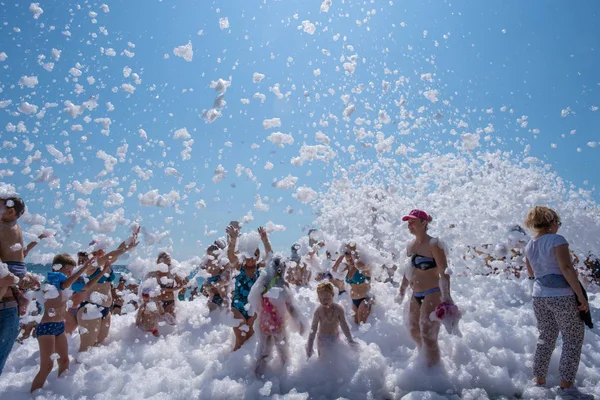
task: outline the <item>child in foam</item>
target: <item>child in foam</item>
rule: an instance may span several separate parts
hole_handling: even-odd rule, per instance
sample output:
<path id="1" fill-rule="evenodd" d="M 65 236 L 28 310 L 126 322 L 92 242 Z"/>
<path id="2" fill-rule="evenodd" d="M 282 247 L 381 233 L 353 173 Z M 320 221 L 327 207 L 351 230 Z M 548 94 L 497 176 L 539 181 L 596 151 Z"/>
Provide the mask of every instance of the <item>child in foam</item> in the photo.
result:
<path id="1" fill-rule="evenodd" d="M 136 326 L 143 331 L 152 333 L 155 337 L 159 335 L 158 328 L 161 317 L 161 314 L 164 314 L 164 310 L 162 306 L 162 301 L 157 301 L 153 298 L 150 295 L 151 290 L 145 289 L 142 294 L 142 302 L 137 311 L 136 322 Z"/>
<path id="2" fill-rule="evenodd" d="M 543 206 L 536 206 L 529 211 L 525 223 L 535 234 L 525 248 L 527 269 L 531 277 L 535 278 L 533 289 L 533 307 L 538 326 L 539 334 L 533 364 L 533 370 L 537 385 L 545 385 L 548 368 L 559 332 L 561 333 L 563 345 L 559 368 L 560 382 L 559 395 L 564 398 L 592 399 L 593 397 L 579 392 L 573 385 L 579 365 L 584 336 L 584 322 L 579 312 L 589 313 L 589 304 L 571 261 L 568 243 L 565 238 L 557 233 L 562 224 L 559 216 L 554 210 Z"/>
<path id="3" fill-rule="evenodd" d="M 48 272 L 47 283 L 43 285 L 42 290 L 43 298 L 39 299 L 44 305 L 44 314 L 36 329 L 36 335 L 40 350 L 40 368 L 32 383 L 31 392 L 42 388 L 54 365 L 53 353 L 57 353 L 59 357 L 57 361 L 59 366 L 58 375 L 62 375 L 69 367 L 68 345 L 65 333 L 65 317 L 67 313 L 66 305 L 70 295 L 70 287 L 93 261 L 93 259 L 73 274 L 73 270 L 76 264 L 75 260 L 69 254 L 57 254 L 53 260 L 53 269 L 59 270 Z"/>
<path id="4" fill-rule="evenodd" d="M 283 279 L 286 265 L 281 258 L 276 257 L 271 260 L 266 268 L 250 291 L 249 298 L 250 303 L 258 314 L 258 326 L 259 344 L 257 354 L 256 374 L 262 376 L 267 363 L 266 359 L 271 355 L 274 346 L 276 346 L 284 367 L 289 357 L 286 328 L 289 315 L 302 336 L 304 329 L 304 325 L 294 303 L 293 293 Z"/>
<path id="5" fill-rule="evenodd" d="M 370 291 L 371 287 L 371 269 L 361 258 L 355 243 L 351 242 L 346 245 L 344 254 L 340 255 L 332 268 L 333 273 L 337 273 L 339 267 L 342 263 L 346 266 L 341 270 L 346 272 L 345 282 L 350 286 L 350 290 L 354 314 L 354 321 L 357 325 L 361 323 L 366 323 L 375 301 L 373 296 Z"/>
<path id="6" fill-rule="evenodd" d="M 240 238 L 239 226 L 235 220 L 225 229 L 229 239 L 227 253 L 232 269 L 238 270 L 239 274 L 234 279 L 235 283 L 233 296 L 232 311 L 234 318 L 240 321 L 239 325 L 233 328 L 235 336 L 235 343 L 233 351 L 238 350 L 254 333 L 254 323 L 256 319 L 256 315 L 249 312 L 248 297 L 252 287 L 260 276 L 259 267 L 260 252 L 259 248 L 254 245 L 252 241 L 245 241 L 250 243 L 246 245 L 240 257 L 236 249 L 239 236 Z M 265 249 L 267 259 L 273 253 L 267 232 L 264 227 L 259 227 L 258 232 Z M 252 254 L 248 253 L 251 250 Z"/>
<path id="7" fill-rule="evenodd" d="M 410 302 L 409 324 L 411 336 L 420 350 L 424 348 L 427 361 L 429 366 L 437 365 L 440 361 L 440 352 L 438 344 L 438 336 L 440 328 L 440 322 L 429 317 L 442 302 L 449 305 L 454 304 L 450 296 L 450 281 L 449 276 L 446 272 L 447 264 L 446 254 L 438 239 L 427 235 L 428 225 L 433 219 L 424 211 L 420 210 L 413 210 L 401 219 L 408 223 L 409 232 L 416 238 L 407 244 L 407 253 L 409 265 L 405 271 L 402 283 L 400 287 L 400 301 L 402 301 L 409 283 L 413 291 Z"/>
<path id="8" fill-rule="evenodd" d="M 329 282 L 318 284 L 317 291 L 319 301 L 321 305 L 315 310 L 311 326 L 311 330 L 309 336 L 306 348 L 307 355 L 310 359 L 313 353 L 313 345 L 315 337 L 318 332 L 317 341 L 317 349 L 320 358 L 333 344 L 339 342 L 339 330 L 340 328 L 351 345 L 357 345 L 353 339 L 345 316 L 344 308 L 334 302 L 334 286 Z"/>
<path id="9" fill-rule="evenodd" d="M 134 249 L 138 244 L 137 239 L 140 229 L 139 225 L 134 229 L 131 237 L 119 245 L 117 249 L 106 254 L 102 248 L 91 253 L 97 260 L 97 268 L 92 267 L 87 268 L 87 273 L 91 273 L 88 277 L 89 280 L 95 282 L 90 288 L 85 290 L 84 298 L 80 305 L 77 314 L 77 321 L 80 328 L 80 335 L 81 339 L 79 351 L 85 351 L 90 347 L 102 343 L 108 335 L 111 322 L 110 308 L 112 304 L 111 282 L 115 279 L 115 275 L 112 270 L 111 265 L 123 254 Z"/>

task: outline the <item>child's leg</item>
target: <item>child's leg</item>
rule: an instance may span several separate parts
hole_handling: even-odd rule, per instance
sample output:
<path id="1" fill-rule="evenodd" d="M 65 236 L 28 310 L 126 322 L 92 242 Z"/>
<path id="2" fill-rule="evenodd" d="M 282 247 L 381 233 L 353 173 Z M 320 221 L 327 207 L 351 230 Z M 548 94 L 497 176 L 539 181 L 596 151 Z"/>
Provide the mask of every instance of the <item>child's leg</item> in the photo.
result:
<path id="1" fill-rule="evenodd" d="M 78 323 L 80 330 L 80 345 L 79 352 L 87 351 L 88 348 L 95 345 L 97 341 L 100 329 L 101 319 L 95 319 L 87 320 L 83 319 L 84 313 L 85 308 L 81 308 L 78 313 Z"/>
<path id="2" fill-rule="evenodd" d="M 273 348 L 274 340 L 273 336 L 265 334 L 261 332 L 259 334 L 259 344 L 257 350 L 257 361 L 255 371 L 256 374 L 260 376 L 263 374 L 266 367 L 267 362 L 267 358 L 272 354 Z"/>
<path id="3" fill-rule="evenodd" d="M 51 335 L 38 335 L 38 341 L 40 349 L 40 368 L 32 383 L 31 392 L 42 388 L 48 376 L 52 370 L 54 363 L 51 357 L 55 350 L 55 336 Z"/>
<path id="4" fill-rule="evenodd" d="M 58 376 L 61 376 L 69 367 L 68 343 L 67 340 L 66 335 L 67 334 L 63 333 L 55 337 L 55 349 L 59 356 L 59 358 L 57 362 L 59 367 Z"/>
<path id="5" fill-rule="evenodd" d="M 289 348 L 285 332 L 280 333 L 280 334 L 273 337 L 274 342 L 282 362 L 284 367 L 289 359 Z"/>

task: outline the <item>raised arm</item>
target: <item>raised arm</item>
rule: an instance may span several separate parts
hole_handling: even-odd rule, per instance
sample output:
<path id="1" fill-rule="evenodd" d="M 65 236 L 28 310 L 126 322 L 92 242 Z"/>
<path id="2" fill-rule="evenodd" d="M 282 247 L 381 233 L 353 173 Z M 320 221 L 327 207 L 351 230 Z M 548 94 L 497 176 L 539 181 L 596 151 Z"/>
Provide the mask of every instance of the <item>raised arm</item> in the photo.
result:
<path id="1" fill-rule="evenodd" d="M 453 301 L 450 295 L 450 276 L 446 273 L 447 265 L 447 259 L 444 250 L 440 247 L 438 243 L 431 243 L 431 249 L 434 259 L 436 263 L 439 276 L 439 283 L 441 294 L 441 301 L 445 303 L 453 304 Z"/>
<path id="2" fill-rule="evenodd" d="M 576 295 L 578 300 L 581 305 L 577 308 L 581 311 L 588 311 L 589 307 L 588 302 L 585 298 L 579 282 L 578 275 L 573 266 L 569 251 L 568 244 L 565 243 L 554 248 L 555 255 L 562 273 L 565 278 Z"/>
<path id="3" fill-rule="evenodd" d="M 332 267 L 332 271 L 337 273 L 338 271 L 339 265 L 341 264 L 344 257 L 344 255 L 340 255 Z"/>
<path id="4" fill-rule="evenodd" d="M 235 227 L 230 225 L 226 228 L 226 232 L 229 238 L 227 251 L 227 255 L 230 263 L 237 269 L 239 270 L 241 267 L 239 260 L 235 252 L 238 238 L 239 234 L 239 230 Z"/>
<path id="5" fill-rule="evenodd" d="M 114 250 L 99 258 L 98 263 L 100 265 L 113 264 L 120 256 L 134 248 L 140 243 L 136 240 L 140 231 L 139 225 L 136 230 L 132 234 L 132 236 L 120 244 L 118 248 Z"/>
<path id="6" fill-rule="evenodd" d="M 24 258 L 26 258 L 29 252 L 40 242 L 38 241 L 47 237 L 52 236 L 48 233 L 44 232 L 38 236 L 38 240 L 37 240 L 30 242 L 24 250 L 23 253 Z"/>
<path id="7" fill-rule="evenodd" d="M 261 226 L 261 227 L 258 228 L 258 232 L 265 248 L 266 255 L 265 258 L 270 254 L 274 253 L 273 252 L 268 236 L 268 234 L 265 228 Z"/>

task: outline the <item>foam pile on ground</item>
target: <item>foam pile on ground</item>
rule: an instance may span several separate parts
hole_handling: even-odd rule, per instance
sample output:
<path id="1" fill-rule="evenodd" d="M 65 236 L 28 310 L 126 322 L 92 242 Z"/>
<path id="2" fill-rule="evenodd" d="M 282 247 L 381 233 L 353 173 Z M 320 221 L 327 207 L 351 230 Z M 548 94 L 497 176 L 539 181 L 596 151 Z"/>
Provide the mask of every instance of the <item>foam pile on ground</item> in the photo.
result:
<path id="1" fill-rule="evenodd" d="M 164 335 L 157 339 L 144 334 L 134 327 L 134 315 L 115 316 L 107 344 L 77 356 L 78 337 L 71 341 L 70 352 L 81 364 L 72 363 L 70 373 L 63 379 L 57 379 L 55 370 L 38 399 L 71 398 L 75 392 L 80 396 L 107 398 L 115 396 L 122 398 L 203 398 L 218 399 L 291 398 L 410 399 L 422 398 L 418 391 L 428 391 L 429 398 L 486 398 L 527 396 L 541 399 L 555 397 L 551 389 L 536 392 L 531 389 L 531 364 L 537 336 L 531 301 L 529 281 L 497 276 L 466 276 L 453 278 L 453 297 L 464 314 L 461 323 L 462 339 L 442 331 L 439 338 L 445 369 L 427 370 L 420 361 L 405 325 L 405 301 L 401 306 L 393 300 L 397 292 L 391 286 L 377 283 L 372 286 L 377 302 L 368 324 L 352 331 L 361 344 L 357 354 L 344 344 L 336 359 L 326 362 L 314 357 L 307 361 L 304 350 L 306 339 L 293 332 L 290 337 L 292 359 L 283 372 L 277 359 L 271 363 L 263 380 L 256 379 L 253 372 L 257 342 L 254 337 L 240 350 L 232 355 L 233 339 L 230 316 L 217 312 L 209 313 L 202 297 L 193 302 L 177 302 L 179 324 L 175 327 L 163 326 L 159 329 Z M 9 359 L 0 384 L 0 392 L 14 400 L 31 398 L 27 390 L 37 369 L 38 347 L 34 338 L 16 346 Z M 592 393 L 600 393 L 600 381 L 596 368 L 600 354 L 600 338 L 596 330 L 587 330 L 577 381 L 581 388 Z M 311 318 L 317 300 L 314 288 L 303 288 L 296 291 L 296 300 L 305 320 Z M 558 349 L 551 362 L 549 382 L 558 384 Z M 591 290 L 591 308 L 600 309 L 599 290 Z M 349 308 L 349 299 L 342 295 L 341 304 Z"/>

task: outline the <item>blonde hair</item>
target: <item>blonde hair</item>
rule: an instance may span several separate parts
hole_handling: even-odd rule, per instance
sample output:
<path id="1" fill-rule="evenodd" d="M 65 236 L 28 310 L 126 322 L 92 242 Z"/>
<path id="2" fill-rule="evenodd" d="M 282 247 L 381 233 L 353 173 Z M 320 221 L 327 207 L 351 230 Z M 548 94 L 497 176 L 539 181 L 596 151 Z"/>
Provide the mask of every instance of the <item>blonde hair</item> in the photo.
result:
<path id="1" fill-rule="evenodd" d="M 68 254 L 65 253 L 61 254 L 57 254 L 53 259 L 52 265 L 61 265 L 61 267 L 68 265 L 72 266 L 76 266 L 77 264 L 73 257 Z"/>
<path id="2" fill-rule="evenodd" d="M 535 206 L 529 211 L 525 220 L 525 225 L 530 229 L 537 231 L 539 231 L 550 228 L 550 227 L 554 222 L 559 223 L 560 219 L 559 215 L 552 209 L 548 207 L 544 206 Z"/>
<path id="3" fill-rule="evenodd" d="M 322 283 L 317 286 L 317 293 L 326 292 L 330 292 L 333 296 L 334 292 L 335 294 L 333 284 L 329 282 L 324 282 L 326 283 Z"/>

